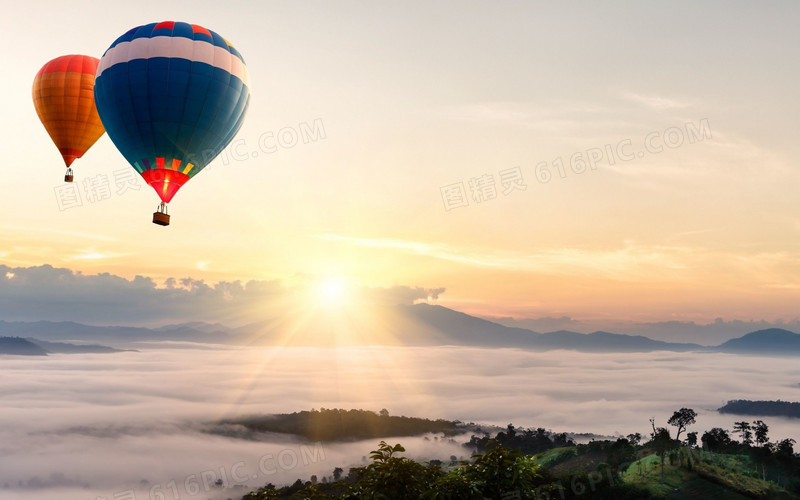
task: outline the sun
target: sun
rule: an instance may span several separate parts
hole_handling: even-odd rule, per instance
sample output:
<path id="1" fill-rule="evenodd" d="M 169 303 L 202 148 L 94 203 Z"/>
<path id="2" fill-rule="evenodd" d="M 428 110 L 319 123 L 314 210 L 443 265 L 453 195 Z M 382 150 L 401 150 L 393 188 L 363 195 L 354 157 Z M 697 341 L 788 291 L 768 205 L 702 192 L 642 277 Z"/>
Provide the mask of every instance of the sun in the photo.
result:
<path id="1" fill-rule="evenodd" d="M 315 294 L 318 305 L 329 307 L 339 307 L 345 305 L 349 299 L 350 292 L 348 283 L 344 279 L 336 277 L 331 277 L 320 281 L 316 286 Z"/>

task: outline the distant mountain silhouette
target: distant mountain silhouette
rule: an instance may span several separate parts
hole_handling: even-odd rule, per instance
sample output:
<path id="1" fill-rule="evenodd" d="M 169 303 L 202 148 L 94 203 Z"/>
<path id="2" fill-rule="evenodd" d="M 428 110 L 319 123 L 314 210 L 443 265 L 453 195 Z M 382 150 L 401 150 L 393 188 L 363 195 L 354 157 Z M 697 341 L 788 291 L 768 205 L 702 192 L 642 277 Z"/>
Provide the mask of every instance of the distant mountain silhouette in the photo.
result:
<path id="1" fill-rule="evenodd" d="M 753 332 L 738 338 L 730 340 L 717 347 L 716 350 L 727 352 L 737 352 L 781 354 L 795 354 L 800 353 L 800 334 L 795 333 L 784 329 L 772 328 Z"/>
<path id="2" fill-rule="evenodd" d="M 172 324 L 159 327 L 152 329 L 155 331 L 163 332 L 198 331 L 209 334 L 216 333 L 222 333 L 226 334 L 231 332 L 233 329 L 219 323 L 209 323 L 198 321 L 190 322 L 176 324 Z"/>
<path id="3" fill-rule="evenodd" d="M 198 344 L 339 346 L 354 345 L 374 345 L 508 347 L 538 350 L 573 350 L 587 352 L 707 351 L 764 354 L 800 352 L 800 335 L 782 329 L 773 329 L 754 332 L 716 347 L 710 347 L 689 343 L 674 343 L 655 340 L 643 336 L 618 334 L 602 331 L 586 334 L 569 331 L 541 333 L 526 329 L 506 326 L 437 305 L 417 304 L 363 308 L 362 314 L 346 313 L 350 325 L 335 325 L 326 314 L 287 313 L 282 316 L 234 328 L 215 323 L 192 322 L 153 328 L 115 326 L 101 327 L 69 322 L 45 322 L 24 323 L 0 321 L 0 335 L 41 339 L 48 342 L 74 341 L 109 344 L 118 348 L 135 348 L 151 342 L 161 342 L 164 347 L 190 342 Z"/>
<path id="4" fill-rule="evenodd" d="M 720 413 L 727 413 L 741 415 L 774 416 L 779 416 L 793 418 L 800 418 L 800 402 L 791 402 L 778 400 L 772 401 L 730 400 L 722 407 L 717 410 Z"/>
<path id="5" fill-rule="evenodd" d="M 106 346 L 93 344 L 87 345 L 44 341 L 33 338 L 24 339 L 19 337 L 0 337 L 0 354 L 44 356 L 48 354 L 108 353 L 123 352 L 122 350 Z"/>
<path id="6" fill-rule="evenodd" d="M 177 341 L 207 342 L 214 343 L 226 343 L 225 333 L 213 334 L 189 328 L 176 329 L 163 332 L 158 330 L 141 327 L 115 326 L 94 326 L 71 322 L 53 322 L 49 321 L 27 322 L 8 322 L 0 320 L 0 335 L 39 339 L 52 342 L 65 342 L 74 341 L 100 343 L 129 347 L 141 342 L 170 340 Z"/>
<path id="7" fill-rule="evenodd" d="M 645 352 L 658 350 L 677 351 L 694 351 L 706 349 L 698 344 L 682 343 L 672 343 L 655 340 L 642 336 L 637 336 L 618 334 L 600 331 L 587 334 L 568 331 L 559 331 L 542 334 L 536 344 L 539 348 L 562 349 L 568 349 L 593 352 Z"/>
<path id="8" fill-rule="evenodd" d="M 541 334 L 522 328 L 509 327 L 437 305 L 421 304 L 397 306 L 398 312 L 410 319 L 420 327 L 427 327 L 437 332 L 436 338 L 437 344 L 467 345 L 493 347 L 533 347 Z"/>
<path id="9" fill-rule="evenodd" d="M 29 340 L 18 337 L 0 337 L 0 354 L 15 355 L 38 356 L 46 356 L 47 352 L 41 347 L 29 341 Z"/>
<path id="10" fill-rule="evenodd" d="M 538 333 L 528 329 L 508 327 L 483 319 L 478 318 L 437 305 L 417 304 L 412 306 L 402 306 L 410 316 L 435 328 L 452 343 L 458 345 L 471 345 L 493 347 L 524 347 L 539 350 L 554 350 L 559 349 L 589 352 L 644 352 L 658 350 L 681 351 L 704 350 L 703 346 L 692 344 L 672 343 L 653 340 L 645 337 L 616 334 L 607 332 L 597 332 L 586 334 L 569 331 L 560 331 L 545 333 Z"/>
<path id="11" fill-rule="evenodd" d="M 48 353 L 72 354 L 85 353 L 112 353 L 129 351 L 131 350 L 119 349 L 103 345 L 93 344 L 77 344 L 57 342 L 50 342 L 28 337 L 28 341 L 42 348 Z"/>

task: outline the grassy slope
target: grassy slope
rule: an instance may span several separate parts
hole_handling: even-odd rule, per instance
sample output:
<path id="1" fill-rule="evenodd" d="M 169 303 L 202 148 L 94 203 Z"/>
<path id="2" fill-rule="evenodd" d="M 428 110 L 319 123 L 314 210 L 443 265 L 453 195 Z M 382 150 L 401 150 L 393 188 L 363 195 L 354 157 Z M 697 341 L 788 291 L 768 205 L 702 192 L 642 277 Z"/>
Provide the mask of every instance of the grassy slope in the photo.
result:
<path id="1" fill-rule="evenodd" d="M 557 448 L 551 449 L 539 454 L 535 455 L 534 459 L 537 464 L 547 468 L 552 469 L 557 465 L 567 461 L 577 456 L 577 451 L 575 447 L 563 447 L 561 448 Z"/>
<path id="2" fill-rule="evenodd" d="M 750 498 L 794 498 L 781 489 L 769 483 L 749 476 L 755 470 L 748 457 L 741 455 L 729 455 L 705 452 L 694 450 L 693 455 L 694 470 L 690 471 L 684 467 L 665 465 L 664 484 L 660 480 L 660 459 L 655 455 L 644 456 L 641 461 L 642 475 L 639 474 L 639 465 L 634 461 L 623 474 L 623 478 L 626 483 L 637 485 L 650 491 L 656 498 L 681 499 L 702 499 L 721 498 L 735 500 Z M 574 447 L 551 449 L 535 456 L 535 461 L 559 476 L 593 471 L 598 464 L 605 461 L 604 454 L 593 452 L 577 455 Z"/>
<path id="3" fill-rule="evenodd" d="M 721 498 L 736 500 L 750 498 L 780 498 L 793 499 L 798 498 L 772 484 L 746 475 L 753 469 L 747 457 L 736 455 L 725 455 L 694 450 L 694 471 L 676 466 L 665 465 L 664 483 L 660 483 L 660 459 L 655 455 L 650 455 L 641 459 L 642 476 L 636 462 L 630 465 L 623 475 L 624 482 L 647 488 L 656 498 L 681 499 L 696 499 Z M 701 461 L 701 455 L 710 462 Z"/>

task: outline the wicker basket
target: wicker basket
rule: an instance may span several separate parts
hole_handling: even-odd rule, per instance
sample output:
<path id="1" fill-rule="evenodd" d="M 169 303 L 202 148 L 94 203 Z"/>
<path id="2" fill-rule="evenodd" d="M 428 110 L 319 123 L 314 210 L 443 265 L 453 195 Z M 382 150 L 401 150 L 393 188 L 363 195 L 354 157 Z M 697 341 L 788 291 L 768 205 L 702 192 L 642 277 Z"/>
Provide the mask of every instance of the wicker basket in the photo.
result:
<path id="1" fill-rule="evenodd" d="M 153 218 L 152 222 L 156 224 L 164 226 L 168 226 L 170 221 L 170 215 L 160 212 L 153 212 Z"/>

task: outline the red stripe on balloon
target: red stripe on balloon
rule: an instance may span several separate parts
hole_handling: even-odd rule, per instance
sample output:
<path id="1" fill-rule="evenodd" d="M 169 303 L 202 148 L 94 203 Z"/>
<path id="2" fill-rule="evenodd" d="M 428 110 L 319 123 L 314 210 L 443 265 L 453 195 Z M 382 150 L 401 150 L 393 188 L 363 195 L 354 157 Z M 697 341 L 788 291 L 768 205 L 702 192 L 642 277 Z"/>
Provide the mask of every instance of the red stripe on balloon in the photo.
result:
<path id="1" fill-rule="evenodd" d="M 210 37 L 212 36 L 210 32 L 210 31 L 203 27 L 198 25 L 192 24 L 193 33 L 201 33 L 206 35 Z"/>
<path id="2" fill-rule="evenodd" d="M 166 169 L 151 169 L 140 173 L 146 182 L 153 188 L 164 203 L 168 203 L 174 196 L 177 192 L 190 178 L 189 176 L 180 172 Z"/>
<path id="3" fill-rule="evenodd" d="M 77 55 L 67 55 L 55 59 L 44 65 L 37 74 L 37 76 L 44 74 L 59 72 L 72 72 L 86 74 L 95 74 L 100 60 L 89 56 Z"/>

